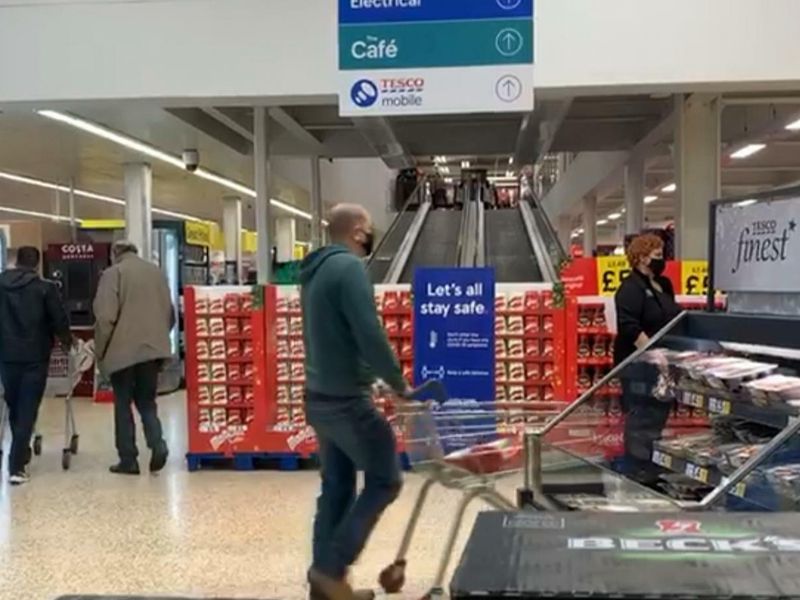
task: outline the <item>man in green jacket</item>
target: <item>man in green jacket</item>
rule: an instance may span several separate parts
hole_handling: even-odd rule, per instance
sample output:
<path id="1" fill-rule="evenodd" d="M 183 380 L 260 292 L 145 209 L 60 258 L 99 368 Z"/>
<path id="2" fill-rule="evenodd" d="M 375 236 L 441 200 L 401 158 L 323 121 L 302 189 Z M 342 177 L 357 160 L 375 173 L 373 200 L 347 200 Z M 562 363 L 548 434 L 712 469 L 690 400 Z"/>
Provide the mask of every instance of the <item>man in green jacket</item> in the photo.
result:
<path id="1" fill-rule="evenodd" d="M 365 597 L 364 593 L 354 593 L 347 582 L 348 569 L 358 558 L 381 514 L 398 496 L 402 483 L 393 432 L 388 422 L 375 408 L 370 399 L 370 390 L 377 376 L 399 394 L 406 393 L 407 384 L 379 320 L 374 300 L 374 293 L 362 261 L 373 249 L 373 228 L 369 214 L 359 205 L 339 205 L 331 212 L 329 230 L 332 244 L 309 255 L 303 263 L 300 276 L 306 362 L 306 415 L 317 436 L 321 461 L 321 490 L 314 527 L 313 564 L 308 574 L 313 596 L 339 600 Z M 359 469 L 365 472 L 365 486 L 356 498 L 356 473 Z"/>

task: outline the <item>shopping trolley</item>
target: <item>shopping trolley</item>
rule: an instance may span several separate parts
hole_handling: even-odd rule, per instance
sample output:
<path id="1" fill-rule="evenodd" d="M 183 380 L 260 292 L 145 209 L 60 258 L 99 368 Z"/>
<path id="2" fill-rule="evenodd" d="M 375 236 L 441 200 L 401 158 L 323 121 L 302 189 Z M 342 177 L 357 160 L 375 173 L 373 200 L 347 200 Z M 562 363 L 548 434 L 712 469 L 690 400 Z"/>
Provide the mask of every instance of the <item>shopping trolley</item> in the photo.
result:
<path id="1" fill-rule="evenodd" d="M 77 340 L 75 346 L 68 351 L 59 350 L 54 351 L 50 366 L 46 395 L 63 395 L 65 399 L 65 439 L 62 451 L 62 467 L 65 471 L 70 468 L 72 455 L 77 454 L 79 447 L 79 436 L 76 425 L 72 402 L 74 391 L 86 371 L 94 366 L 94 346 L 93 341 Z M 4 401 L 0 405 L 0 460 L 2 457 L 8 412 Z M 34 455 L 39 456 L 42 451 L 43 436 L 37 432 L 33 436 L 31 451 Z"/>
<path id="2" fill-rule="evenodd" d="M 403 438 L 405 452 L 413 471 L 425 479 L 418 494 L 394 562 L 381 572 L 378 582 L 387 593 L 398 593 L 405 583 L 406 557 L 423 508 L 431 488 L 437 483 L 446 488 L 460 491 L 461 495 L 440 559 L 433 584 L 426 599 L 443 595 L 443 582 L 467 507 L 477 498 L 499 510 L 517 510 L 515 503 L 497 491 L 495 486 L 498 479 L 522 471 L 524 461 L 523 436 L 525 428 L 541 426 L 548 417 L 547 413 L 532 409 L 534 403 L 457 403 L 446 400 L 441 382 L 429 382 L 413 392 L 407 400 L 398 399 L 390 419 L 399 425 Z M 422 401 L 418 399 L 435 396 L 435 400 Z"/>

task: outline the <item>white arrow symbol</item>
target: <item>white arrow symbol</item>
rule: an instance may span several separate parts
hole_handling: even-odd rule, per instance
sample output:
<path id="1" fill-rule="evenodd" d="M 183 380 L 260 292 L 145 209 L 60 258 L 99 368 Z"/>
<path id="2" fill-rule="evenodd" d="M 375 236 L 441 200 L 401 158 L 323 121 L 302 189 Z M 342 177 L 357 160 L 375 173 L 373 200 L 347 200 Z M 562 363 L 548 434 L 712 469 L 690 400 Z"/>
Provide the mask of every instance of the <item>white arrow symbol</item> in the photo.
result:
<path id="1" fill-rule="evenodd" d="M 515 29 L 508 28 L 500 31 L 496 38 L 496 47 L 499 53 L 505 56 L 510 57 L 520 52 L 523 46 L 523 39 L 521 34 Z"/>

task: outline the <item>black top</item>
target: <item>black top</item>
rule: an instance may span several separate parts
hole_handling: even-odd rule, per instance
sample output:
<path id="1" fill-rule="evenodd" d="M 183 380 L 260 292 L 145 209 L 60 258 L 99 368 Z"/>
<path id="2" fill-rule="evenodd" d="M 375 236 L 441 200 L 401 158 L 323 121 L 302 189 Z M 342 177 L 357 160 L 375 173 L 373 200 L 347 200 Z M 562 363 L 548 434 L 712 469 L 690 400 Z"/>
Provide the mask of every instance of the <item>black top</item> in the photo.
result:
<path id="1" fill-rule="evenodd" d="M 633 270 L 630 276 L 624 280 L 615 295 L 615 301 L 617 316 L 617 335 L 614 348 L 614 360 L 617 365 L 636 350 L 635 341 L 643 331 L 650 338 L 659 331 L 680 313 L 682 309 L 676 304 L 673 286 L 668 278 L 661 276 L 654 278 L 664 292 L 658 291 L 652 284 L 649 278 L 637 270 Z"/>
<path id="2" fill-rule="evenodd" d="M 57 287 L 52 283 L 43 279 L 33 270 L 20 268 L 6 270 L 0 276 L 0 362 L 15 363 L 48 363 L 55 338 L 58 338 L 64 345 L 69 345 L 71 336 L 68 316 L 61 301 Z"/>

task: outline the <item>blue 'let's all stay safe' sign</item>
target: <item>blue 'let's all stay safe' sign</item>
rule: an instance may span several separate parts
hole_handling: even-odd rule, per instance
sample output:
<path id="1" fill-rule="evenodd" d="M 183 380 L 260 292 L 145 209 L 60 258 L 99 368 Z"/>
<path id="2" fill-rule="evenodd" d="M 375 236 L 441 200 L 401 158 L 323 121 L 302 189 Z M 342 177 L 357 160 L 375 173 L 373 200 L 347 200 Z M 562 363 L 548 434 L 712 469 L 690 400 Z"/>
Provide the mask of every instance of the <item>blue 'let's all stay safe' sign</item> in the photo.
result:
<path id="1" fill-rule="evenodd" d="M 420 268 L 414 274 L 414 336 L 415 382 L 418 386 L 431 379 L 442 380 L 452 403 L 494 402 L 495 331 L 494 327 L 495 311 L 495 278 L 493 269 Z"/>

